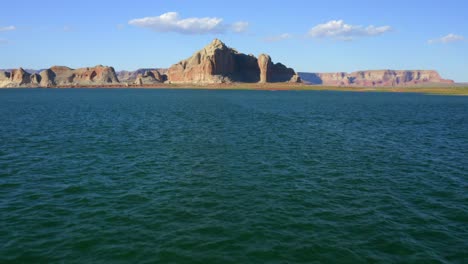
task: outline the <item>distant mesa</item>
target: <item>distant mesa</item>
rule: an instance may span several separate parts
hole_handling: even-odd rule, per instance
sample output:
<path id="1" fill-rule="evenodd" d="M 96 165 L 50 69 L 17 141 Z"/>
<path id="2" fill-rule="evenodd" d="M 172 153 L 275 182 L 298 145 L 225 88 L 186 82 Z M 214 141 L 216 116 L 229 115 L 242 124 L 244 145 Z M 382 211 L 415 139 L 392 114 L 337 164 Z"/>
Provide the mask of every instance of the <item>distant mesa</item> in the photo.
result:
<path id="1" fill-rule="evenodd" d="M 121 83 L 141 85 L 159 84 L 167 81 L 167 69 L 153 68 L 147 69 L 139 69 L 135 71 L 117 71 L 117 77 Z"/>
<path id="2" fill-rule="evenodd" d="M 317 85 L 332 86 L 339 86 L 382 87 L 407 86 L 412 86 L 424 84 L 453 84 L 454 81 L 441 78 L 438 72 L 433 70 L 370 70 L 368 71 L 359 71 L 351 73 L 340 72 L 330 73 L 310 73 L 300 72 L 299 74 L 305 83 Z"/>
<path id="3" fill-rule="evenodd" d="M 75 69 L 64 66 L 54 66 L 48 69 L 43 70 L 38 73 L 30 73 L 21 68 L 8 72 L 4 71 L 0 72 L 0 87 L 49 87 L 72 86 L 83 86 L 81 87 L 100 85 L 113 84 L 120 83 L 116 75 L 114 68 L 100 65 L 99 66 Z"/>
<path id="4" fill-rule="evenodd" d="M 54 84 L 58 86 L 73 85 L 95 85 L 99 84 L 120 83 L 116 75 L 114 68 L 100 65 L 99 66 L 83 68 L 73 69 L 63 66 L 54 66 L 47 70 L 49 79 L 48 82 Z"/>
<path id="5" fill-rule="evenodd" d="M 241 53 L 234 49 L 228 47 L 218 39 L 215 39 L 207 46 L 193 54 L 190 58 L 183 60 L 169 68 L 167 73 L 168 79 L 171 83 L 195 83 L 206 84 L 221 83 L 242 82 L 246 83 L 269 82 L 300 82 L 300 78 L 296 74 L 294 70 L 279 63 L 274 65 L 271 61 L 270 56 L 262 54 L 258 59 L 254 56 Z"/>

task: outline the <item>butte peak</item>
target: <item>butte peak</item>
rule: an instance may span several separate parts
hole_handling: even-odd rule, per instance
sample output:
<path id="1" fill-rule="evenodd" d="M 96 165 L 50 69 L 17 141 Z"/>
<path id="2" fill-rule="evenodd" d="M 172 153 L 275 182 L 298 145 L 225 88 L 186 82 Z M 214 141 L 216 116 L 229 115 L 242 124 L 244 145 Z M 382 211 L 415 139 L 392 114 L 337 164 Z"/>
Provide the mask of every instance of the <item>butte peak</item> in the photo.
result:
<path id="1" fill-rule="evenodd" d="M 263 54 L 260 57 L 260 61 L 254 56 L 241 53 L 225 44 L 220 40 L 216 38 L 202 49 L 196 52 L 190 57 L 175 64 L 168 69 L 167 76 L 168 81 L 172 83 L 191 83 L 206 84 L 219 83 L 242 82 L 250 83 L 285 82 L 300 82 L 300 78 L 296 74 L 294 70 L 279 63 L 273 64 L 270 56 Z"/>
<path id="2" fill-rule="evenodd" d="M 220 39 L 216 38 L 211 42 L 211 43 L 207 45 L 207 47 L 221 49 L 227 48 L 227 47 Z"/>
<path id="3" fill-rule="evenodd" d="M 230 52 L 234 50 L 230 49 L 227 45 L 217 38 L 215 38 L 215 39 L 203 48 L 200 52 L 204 53 L 205 54 L 210 55 L 214 54 L 217 50 L 228 51 Z"/>

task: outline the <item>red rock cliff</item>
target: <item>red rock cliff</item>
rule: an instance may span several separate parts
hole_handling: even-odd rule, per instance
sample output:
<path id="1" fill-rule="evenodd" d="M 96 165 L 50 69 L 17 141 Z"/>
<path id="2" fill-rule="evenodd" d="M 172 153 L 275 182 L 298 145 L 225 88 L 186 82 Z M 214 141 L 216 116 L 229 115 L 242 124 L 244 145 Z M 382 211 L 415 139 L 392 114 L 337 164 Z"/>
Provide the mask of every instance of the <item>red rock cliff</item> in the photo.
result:
<path id="1" fill-rule="evenodd" d="M 201 50 L 192 55 L 191 57 L 176 64 L 169 68 L 167 75 L 169 81 L 173 83 L 199 83 L 203 84 L 212 83 L 235 82 L 278 82 L 299 81 L 293 69 L 287 68 L 281 64 L 273 64 L 270 57 L 264 54 L 260 55 L 258 59 L 253 56 L 240 53 L 234 49 L 227 47 L 224 43 L 216 39 Z"/>
<path id="2" fill-rule="evenodd" d="M 334 73 L 300 73 L 303 79 L 313 84 L 319 84 L 333 86 L 360 86 L 364 87 L 381 86 L 408 86 L 422 84 L 429 84 L 433 83 L 438 84 L 448 84 L 455 83 L 451 80 L 443 79 L 438 72 L 431 70 L 372 70 L 368 71 L 359 71 L 351 73 L 340 72 Z"/>

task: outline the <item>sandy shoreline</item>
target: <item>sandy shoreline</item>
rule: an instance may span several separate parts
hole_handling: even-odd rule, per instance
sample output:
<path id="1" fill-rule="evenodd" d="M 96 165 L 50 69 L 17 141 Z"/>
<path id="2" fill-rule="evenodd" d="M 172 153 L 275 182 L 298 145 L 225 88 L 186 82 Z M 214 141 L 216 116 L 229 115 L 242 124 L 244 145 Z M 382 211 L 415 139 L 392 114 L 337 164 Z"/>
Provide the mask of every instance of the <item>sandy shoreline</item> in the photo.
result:
<path id="1" fill-rule="evenodd" d="M 266 90 L 279 91 L 283 90 L 308 91 L 336 91 L 359 92 L 385 92 L 408 93 L 420 93 L 446 95 L 468 95 L 468 86 L 440 87 L 417 87 L 413 86 L 393 87 L 355 87 L 333 86 L 310 85 L 293 83 L 271 83 L 267 84 L 235 83 L 229 84 L 206 84 L 202 85 L 192 84 L 163 84 L 141 85 L 107 85 L 85 86 L 61 86 L 45 88 L 46 87 L 15 87 L 1 88 L 4 89 L 16 89 L 31 88 L 54 89 L 72 89 L 76 88 L 85 89 L 95 89 L 99 88 L 110 89 L 189 89 L 212 90 Z"/>

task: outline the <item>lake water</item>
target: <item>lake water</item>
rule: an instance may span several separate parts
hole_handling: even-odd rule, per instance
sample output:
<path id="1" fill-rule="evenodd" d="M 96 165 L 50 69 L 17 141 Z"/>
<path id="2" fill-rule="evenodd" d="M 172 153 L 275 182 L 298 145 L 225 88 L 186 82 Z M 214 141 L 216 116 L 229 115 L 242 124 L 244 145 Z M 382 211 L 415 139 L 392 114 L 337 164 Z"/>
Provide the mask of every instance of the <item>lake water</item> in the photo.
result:
<path id="1" fill-rule="evenodd" d="M 468 255 L 468 97 L 431 96 L 419 94 L 300 91 L 245 91 L 102 89 L 0 89 L 0 262 L 46 263 L 51 262 L 210 263 L 367 263 L 412 263 L 466 263 Z"/>

